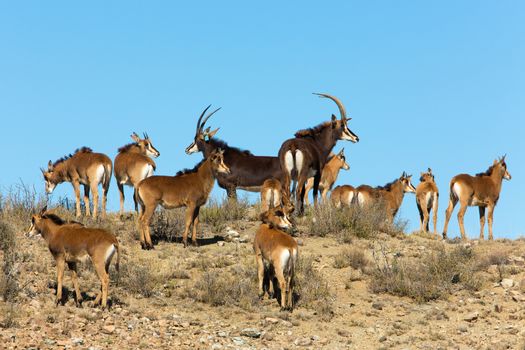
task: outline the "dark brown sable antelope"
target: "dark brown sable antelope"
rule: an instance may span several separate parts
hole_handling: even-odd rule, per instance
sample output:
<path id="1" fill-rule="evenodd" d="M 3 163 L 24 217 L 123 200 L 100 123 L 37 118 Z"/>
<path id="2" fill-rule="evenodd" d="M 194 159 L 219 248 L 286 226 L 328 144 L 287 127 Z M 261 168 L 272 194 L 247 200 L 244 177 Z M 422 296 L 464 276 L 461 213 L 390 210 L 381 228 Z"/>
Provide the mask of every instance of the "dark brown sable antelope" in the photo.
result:
<path id="1" fill-rule="evenodd" d="M 511 176 L 507 169 L 506 161 L 504 156 L 498 160 L 495 160 L 492 166 L 486 171 L 473 176 L 466 174 L 462 174 L 454 176 L 450 183 L 450 195 L 449 204 L 446 213 L 445 223 L 443 231 L 443 238 L 447 239 L 447 229 L 450 217 L 458 200 L 460 203 L 460 208 L 458 214 L 458 219 L 461 235 L 463 240 L 467 239 L 464 227 L 464 216 L 468 206 L 478 206 L 480 217 L 480 239 L 484 240 L 485 209 L 488 208 L 489 241 L 493 239 L 492 223 L 493 221 L 493 211 L 498 201 L 502 186 L 502 179 L 510 180 Z"/>
<path id="2" fill-rule="evenodd" d="M 341 185 L 333 189 L 331 193 L 331 200 L 333 205 L 337 208 L 345 207 L 349 207 L 352 203 L 355 195 L 355 188 L 350 185 Z"/>
<path id="3" fill-rule="evenodd" d="M 321 197 L 324 203 L 326 201 L 328 193 L 332 188 L 336 181 L 339 173 L 341 169 L 348 170 L 350 169 L 349 165 L 346 163 L 346 159 L 344 153 L 344 148 L 337 154 L 331 154 L 329 159 L 323 169 L 321 179 L 319 185 L 319 189 L 321 192 Z M 310 177 L 305 186 L 305 204 L 309 206 L 308 193 L 312 189 L 314 181 L 314 177 Z"/>
<path id="4" fill-rule="evenodd" d="M 284 174 L 284 180 L 283 184 L 285 191 L 290 192 L 291 180 L 297 181 L 296 194 L 296 199 L 299 204 L 299 214 L 303 213 L 304 208 L 305 186 L 306 182 L 309 177 L 314 177 L 313 190 L 314 204 L 317 204 L 317 196 L 323 169 L 332 150 L 338 140 L 346 140 L 358 143 L 359 139 L 348 127 L 346 122 L 352 118 L 347 118 L 345 108 L 339 99 L 330 95 L 324 94 L 315 94 L 325 98 L 329 98 L 337 104 L 340 112 L 340 117 L 339 121 L 333 114 L 331 121 L 323 123 L 313 128 L 298 131 L 293 139 L 289 139 L 282 144 L 278 154 L 280 162 L 281 168 Z"/>
<path id="5" fill-rule="evenodd" d="M 433 216 L 434 234 L 437 235 L 437 219 L 438 203 L 439 193 L 432 171 L 429 167 L 427 172 L 421 172 L 420 183 L 416 188 L 416 201 L 420 217 L 420 231 L 429 232 L 429 219 L 430 213 L 433 209 Z"/>
<path id="6" fill-rule="evenodd" d="M 289 229 L 292 225 L 282 208 L 278 207 L 261 214 L 262 223 L 255 235 L 253 246 L 256 257 L 258 276 L 259 297 L 264 297 L 264 286 L 265 274 L 272 284 L 273 276 L 278 280 L 281 296 L 280 306 L 284 310 L 293 310 L 293 292 L 295 268 L 298 255 L 298 245 L 294 238 L 281 230 L 284 229 Z M 265 262 L 269 265 L 269 269 L 265 269 Z"/>
<path id="7" fill-rule="evenodd" d="M 202 113 L 197 122 L 196 131 L 194 140 L 186 149 L 187 155 L 197 152 L 202 152 L 205 159 L 215 150 L 224 149 L 224 161 L 226 165 L 230 169 L 230 173 L 222 173 L 217 175 L 217 181 L 220 187 L 226 190 L 229 198 L 236 198 L 236 189 L 254 192 L 259 192 L 264 181 L 271 178 L 282 179 L 282 174 L 278 157 L 260 156 L 255 156 L 251 152 L 232 147 L 225 142 L 214 137 L 219 129 L 210 131 L 210 128 L 204 129 L 205 124 L 208 120 L 218 109 L 204 116 L 210 107 L 209 105 Z"/>
<path id="8" fill-rule="evenodd" d="M 116 270 L 119 271 L 120 252 L 118 242 L 114 235 L 103 229 L 88 228 L 77 222 L 70 223 L 66 222 L 56 215 L 51 213 L 46 213 L 47 206 L 37 215 L 33 215 L 31 225 L 27 236 L 41 234 L 47 243 L 50 251 L 56 261 L 57 271 L 57 285 L 56 304 L 60 303 L 62 299 L 62 288 L 65 263 L 72 272 L 72 280 L 75 290 L 77 307 L 83 300 L 79 289 L 77 264 L 86 258 L 90 258 L 101 282 L 101 289 L 94 302 L 95 306 L 100 304 L 104 309 L 107 305 L 109 278 L 109 268 L 113 255 L 117 254 Z"/>
<path id="9" fill-rule="evenodd" d="M 135 132 L 130 136 L 134 142 L 124 146 L 118 149 L 118 153 L 114 162 L 114 172 L 120 195 L 120 213 L 122 216 L 124 209 L 124 185 L 128 185 L 134 187 L 134 198 L 135 211 L 138 211 L 138 204 L 136 196 L 136 188 L 139 182 L 148 177 L 153 175 L 153 173 L 156 169 L 156 165 L 151 157 L 157 158 L 160 154 L 158 150 L 153 145 L 148 135 L 144 133 L 144 137 L 142 140 Z"/>
<path id="10" fill-rule="evenodd" d="M 212 189 L 217 173 L 228 173 L 229 169 L 224 163 L 223 151 L 219 149 L 211 153 L 209 157 L 200 162 L 194 169 L 180 172 L 175 176 L 152 176 L 145 179 L 140 182 L 137 189 L 138 198 L 142 209 L 139 219 L 139 227 L 141 244 L 143 249 L 152 249 L 153 246 L 150 235 L 150 222 L 156 208 L 159 204 L 166 209 L 171 209 L 181 207 L 186 207 L 185 218 L 185 229 L 183 235 L 183 243 L 185 248 L 187 245 L 187 237 L 191 225 L 193 225 L 192 242 L 196 245 L 196 234 L 198 223 L 200 207 L 205 204 Z"/>
<path id="11" fill-rule="evenodd" d="M 373 188 L 367 185 L 358 186 L 355 191 L 356 193 L 357 203 L 362 206 L 371 204 L 378 201 L 382 201 L 386 208 L 388 217 L 392 221 L 401 206 L 405 192 L 415 193 L 416 191 L 411 182 L 411 176 L 404 173 L 397 179 L 383 186 Z"/>
<path id="12" fill-rule="evenodd" d="M 64 182 L 71 182 L 74 188 L 76 203 L 76 215 L 78 218 L 81 214 L 80 203 L 80 184 L 84 185 L 84 199 L 86 216 L 90 216 L 89 192 L 93 192 L 93 217 L 96 219 L 98 210 L 98 186 L 101 182 L 103 191 L 102 202 L 102 213 L 105 217 L 106 210 L 107 194 L 110 184 L 112 169 L 112 163 L 110 158 L 104 154 L 98 153 L 93 153 L 91 149 L 86 146 L 76 150 L 74 154 L 61 158 L 53 163 L 49 161 L 47 170 L 41 169 L 45 182 L 45 189 L 48 194 L 52 193 L 57 184 Z"/>

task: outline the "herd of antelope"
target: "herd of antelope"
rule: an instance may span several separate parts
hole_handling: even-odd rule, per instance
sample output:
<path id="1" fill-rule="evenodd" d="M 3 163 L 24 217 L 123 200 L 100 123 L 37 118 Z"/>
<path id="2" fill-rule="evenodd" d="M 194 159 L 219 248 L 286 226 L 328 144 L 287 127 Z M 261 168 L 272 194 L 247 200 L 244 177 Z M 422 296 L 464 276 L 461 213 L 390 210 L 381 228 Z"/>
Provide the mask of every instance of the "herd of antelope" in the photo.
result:
<path id="1" fill-rule="evenodd" d="M 343 185 L 333 188 L 341 169 L 349 170 L 343 150 L 333 154 L 333 150 L 339 139 L 358 143 L 359 137 L 348 128 L 348 117 L 343 103 L 336 97 L 326 94 L 315 94 L 334 101 L 339 110 L 340 118 L 332 114 L 331 119 L 316 126 L 296 132 L 294 137 L 283 142 L 277 156 L 255 156 L 251 152 L 233 147 L 215 137 L 219 129 L 212 130 L 205 124 L 219 109 L 208 113 L 209 105 L 201 114 L 197 121 L 194 139 L 185 151 L 188 155 L 200 151 L 204 158 L 194 169 L 181 171 L 174 176 L 153 175 L 157 168 L 153 159 L 161 155 L 146 133 L 141 139 L 135 132 L 131 136 L 133 142 L 120 148 L 113 164 L 107 155 L 93 152 L 90 148 L 82 147 L 70 155 L 53 162 L 49 161 L 47 170 L 41 169 L 48 195 L 61 182 L 70 182 L 74 190 L 76 202 L 76 217 L 81 216 L 80 185 L 84 185 L 85 216 L 98 217 L 99 187 L 102 183 L 102 216 L 106 211 L 107 194 L 113 169 L 120 196 L 120 214 L 124 211 L 124 185 L 132 186 L 135 209 L 139 214 L 137 222 L 142 249 L 153 249 L 149 226 L 155 210 L 159 205 L 166 209 L 185 207 L 185 221 L 183 243 L 186 248 L 188 233 L 192 229 L 192 242 L 195 246 L 200 208 L 206 203 L 215 181 L 226 191 L 229 198 L 235 201 L 237 189 L 261 193 L 261 223 L 253 243 L 258 271 L 260 298 L 267 292 L 272 293 L 276 286 L 281 292 L 280 308 L 291 310 L 293 306 L 292 296 L 294 269 L 298 254 L 296 240 L 284 231 L 292 226 L 289 217 L 296 208 L 298 215 L 304 214 L 304 205 L 308 204 L 308 191 L 313 190 L 314 205 L 318 205 L 318 191 L 324 204 L 331 203 L 336 208 L 382 203 L 388 219 L 393 220 L 401 205 L 405 192 L 414 193 L 421 220 L 421 231 L 429 231 L 430 214 L 433 210 L 434 233 L 437 237 L 438 190 L 431 168 L 421 174 L 419 186 L 413 187 L 410 176 L 403 172 L 400 177 L 383 186 L 361 185 L 357 187 Z M 109 279 L 109 267 L 112 257 L 117 253 L 117 268 L 119 257 L 119 245 L 114 235 L 102 229 L 88 228 L 77 222 L 66 222 L 45 208 L 37 215 L 33 215 L 29 235 L 40 234 L 46 241 L 53 256 L 56 260 L 58 273 L 57 304 L 61 301 L 62 278 L 66 262 L 72 272 L 77 304 L 82 302 L 77 279 L 77 264 L 83 257 L 90 256 L 103 286 L 94 302 L 106 307 Z M 503 179 L 511 179 L 504 157 L 494 161 L 487 171 L 474 176 L 463 174 L 455 176 L 450 183 L 450 196 L 442 238 L 447 238 L 447 226 L 455 205 L 460 202 L 458 218 L 462 239 L 467 240 L 462 219 L 468 206 L 478 206 L 480 215 L 480 239 L 483 239 L 486 207 L 488 209 L 489 239 L 493 239 L 492 226 L 494 208 L 498 201 Z M 91 212 L 89 193 L 93 195 Z"/>

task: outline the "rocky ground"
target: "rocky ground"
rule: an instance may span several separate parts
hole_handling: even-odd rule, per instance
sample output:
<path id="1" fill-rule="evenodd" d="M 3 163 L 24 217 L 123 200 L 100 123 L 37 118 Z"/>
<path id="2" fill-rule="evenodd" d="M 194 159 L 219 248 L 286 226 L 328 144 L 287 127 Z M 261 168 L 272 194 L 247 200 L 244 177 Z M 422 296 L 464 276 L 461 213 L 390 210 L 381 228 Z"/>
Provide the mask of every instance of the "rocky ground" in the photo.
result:
<path id="1" fill-rule="evenodd" d="M 99 284 L 89 263 L 82 265 L 80 281 L 86 300 L 81 308 L 75 307 L 69 274 L 66 270 L 65 285 L 70 292 L 64 305 L 56 307 L 54 303 L 55 283 L 55 266 L 42 238 L 26 238 L 21 231 L 17 232 L 17 262 L 19 290 L 14 304 L 0 301 L 1 316 L 0 347 L 7 349 L 104 349 L 108 348 L 232 349 L 293 349 L 298 348 L 325 349 L 525 349 L 525 296 L 524 271 L 525 241 L 472 242 L 468 246 L 480 260 L 496 251 L 502 260 L 492 259 L 476 274 L 481 285 L 473 290 L 459 288 L 430 301 L 417 301 L 410 297 L 372 292 L 371 284 L 375 278 L 374 269 L 379 269 L 378 251 L 386 257 L 408 257 L 416 268 L 425 255 L 437 249 L 452 249 L 463 243 L 444 242 L 418 235 L 392 237 L 383 233 L 372 239 L 355 239 L 349 244 L 343 244 L 334 237 L 315 237 L 299 233 L 301 259 L 309 260 L 315 273 L 302 277 L 303 284 L 320 281 L 315 293 L 324 293 L 322 302 L 298 303 L 293 313 L 281 312 L 275 300 L 258 300 L 254 281 L 255 267 L 251 243 L 259 222 L 244 220 L 232 223 L 217 236 L 205 227 L 205 236 L 200 247 L 184 249 L 179 242 L 159 241 L 154 251 L 144 251 L 139 248 L 132 217 L 122 222 L 114 215 L 101 226 L 109 226 L 117 235 L 124 250 L 118 287 L 113 266 L 110 290 L 111 307 L 107 310 L 94 309 L 91 304 Z M 362 250 L 366 258 L 358 269 L 337 262 L 349 248 Z"/>

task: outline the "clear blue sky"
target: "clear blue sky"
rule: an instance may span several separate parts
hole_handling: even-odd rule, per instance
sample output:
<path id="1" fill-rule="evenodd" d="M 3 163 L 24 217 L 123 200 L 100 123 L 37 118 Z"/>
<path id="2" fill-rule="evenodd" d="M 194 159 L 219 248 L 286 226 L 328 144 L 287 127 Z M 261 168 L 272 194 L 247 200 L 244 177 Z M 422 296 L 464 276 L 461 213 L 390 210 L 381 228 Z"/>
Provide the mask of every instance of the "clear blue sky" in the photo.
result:
<path id="1" fill-rule="evenodd" d="M 2 121 L 1 143 L 4 156 L 0 185 L 5 189 L 21 180 L 43 191 L 43 182 L 39 168 L 85 144 L 114 158 L 118 147 L 130 141 L 129 133 L 147 131 L 162 155 L 157 160 L 159 174 L 172 174 L 201 160 L 201 155 L 186 156 L 183 149 L 192 141 L 196 118 L 208 103 L 223 109 L 213 117 L 211 126 L 221 127 L 218 137 L 260 155 L 276 155 L 281 143 L 299 129 L 325 122 L 337 109 L 330 101 L 314 97 L 312 91 L 338 95 L 353 118 L 349 127 L 362 139 L 358 144 L 338 143 L 336 150 L 344 146 L 352 170 L 342 173 L 337 183 L 382 185 L 407 171 L 417 179 L 419 172 L 432 166 L 440 189 L 439 227 L 441 232 L 450 179 L 454 174 L 484 171 L 497 156 L 506 153 L 513 180 L 505 183 L 495 215 L 495 237 L 524 235 L 523 205 L 525 165 L 523 133 L 525 105 L 525 4 L 517 1 L 451 1 L 429 2 L 412 1 L 268 2 L 256 5 L 251 2 L 144 2 L 134 1 L 74 2 L 8 1 L 0 3 L 0 117 Z M 410 230 L 420 225 L 413 195 L 406 195 L 400 215 L 410 221 Z M 479 228 L 477 208 L 467 211 L 466 228 L 471 237 L 477 237 Z M 115 182 L 111 184 L 109 208 L 118 209 L 118 195 Z M 71 185 L 63 184 L 54 192 L 54 198 L 65 194 L 72 197 Z M 456 208 L 449 233 L 457 235 Z"/>

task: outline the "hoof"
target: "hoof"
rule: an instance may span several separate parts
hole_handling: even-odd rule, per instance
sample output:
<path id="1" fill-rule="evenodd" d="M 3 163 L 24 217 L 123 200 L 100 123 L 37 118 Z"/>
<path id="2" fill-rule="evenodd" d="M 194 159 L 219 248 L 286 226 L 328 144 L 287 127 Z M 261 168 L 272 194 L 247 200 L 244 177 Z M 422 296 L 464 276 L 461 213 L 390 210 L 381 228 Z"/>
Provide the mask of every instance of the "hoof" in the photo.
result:
<path id="1" fill-rule="evenodd" d="M 192 246 L 194 247 L 198 247 L 199 246 L 197 242 L 198 241 L 192 241 Z"/>
<path id="2" fill-rule="evenodd" d="M 186 248 L 187 248 L 188 244 L 187 241 L 183 241 L 183 247 Z"/>

